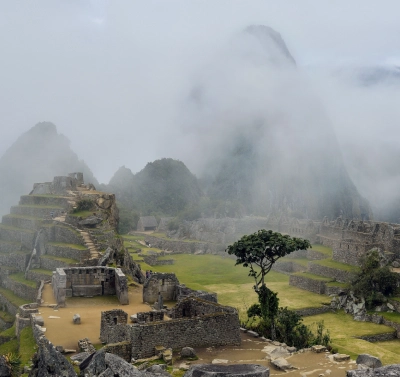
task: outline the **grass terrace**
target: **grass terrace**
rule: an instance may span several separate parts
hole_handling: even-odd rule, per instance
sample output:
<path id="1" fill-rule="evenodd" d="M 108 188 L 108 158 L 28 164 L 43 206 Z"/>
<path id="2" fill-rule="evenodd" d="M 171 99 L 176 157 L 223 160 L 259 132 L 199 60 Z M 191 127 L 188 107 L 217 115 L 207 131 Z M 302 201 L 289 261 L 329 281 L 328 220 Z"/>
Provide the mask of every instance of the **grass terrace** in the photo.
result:
<path id="1" fill-rule="evenodd" d="M 338 352 L 348 354 L 354 359 L 361 353 L 366 353 L 371 354 L 380 358 L 384 364 L 398 363 L 399 359 L 398 353 L 400 349 L 400 340 L 396 348 L 392 343 L 391 348 L 385 348 L 383 344 L 388 342 L 373 343 L 357 338 L 362 336 L 373 335 L 388 333 L 393 333 L 393 328 L 368 322 L 364 322 L 354 321 L 351 315 L 345 314 L 343 310 L 336 313 L 326 313 L 319 315 L 308 317 L 304 317 L 303 321 L 307 326 L 323 320 L 326 328 L 329 329 L 332 340 L 333 347 L 337 348 Z"/>
<path id="2" fill-rule="evenodd" d="M 1 287 L 0 288 L 0 294 L 4 297 L 12 304 L 16 307 L 29 303 L 29 301 L 19 297 L 12 292 L 11 290 Z"/>
<path id="3" fill-rule="evenodd" d="M 63 262 L 68 264 L 72 264 L 79 263 L 79 261 L 75 259 L 70 258 L 60 257 L 49 255 L 45 255 L 40 257 L 42 258 L 57 261 Z M 83 249 L 86 250 L 86 248 Z M 42 270 L 45 271 L 47 270 Z"/>
<path id="4" fill-rule="evenodd" d="M 299 276 L 311 279 L 321 281 L 330 282 L 334 279 L 325 277 L 319 275 L 311 274 L 313 273 L 303 272 L 298 272 L 291 275 Z"/>
<path id="5" fill-rule="evenodd" d="M 44 274 L 50 276 L 52 276 L 53 271 L 44 269 L 31 269 L 30 271 L 40 274 Z"/>
<path id="6" fill-rule="evenodd" d="M 348 264 L 337 262 L 333 260 L 329 259 L 324 259 L 322 260 L 318 260 L 312 261 L 313 264 L 317 264 L 323 266 L 339 270 L 341 270 L 349 272 L 353 272 L 355 273 L 359 271 L 359 269 L 357 266 L 353 266 Z"/>
<path id="7" fill-rule="evenodd" d="M 332 258 L 332 249 L 330 247 L 318 244 L 314 244 L 316 245 L 312 245 L 311 250 L 317 251 L 322 253 L 326 255 L 327 257 Z"/>
<path id="8" fill-rule="evenodd" d="M 80 211 L 69 213 L 69 216 L 77 217 L 86 218 L 93 215 L 93 211 L 85 210 L 81 210 L 83 211 Z"/>
<path id="9" fill-rule="evenodd" d="M 9 275 L 9 278 L 16 282 L 18 282 L 31 287 L 34 288 L 38 287 L 37 286 L 37 282 L 30 280 L 25 279 L 25 276 L 23 272 L 20 273 Z"/>
<path id="10" fill-rule="evenodd" d="M 48 242 L 48 245 L 62 247 L 66 247 L 78 250 L 87 250 L 87 248 L 85 246 L 77 244 L 60 243 L 56 242 Z"/>

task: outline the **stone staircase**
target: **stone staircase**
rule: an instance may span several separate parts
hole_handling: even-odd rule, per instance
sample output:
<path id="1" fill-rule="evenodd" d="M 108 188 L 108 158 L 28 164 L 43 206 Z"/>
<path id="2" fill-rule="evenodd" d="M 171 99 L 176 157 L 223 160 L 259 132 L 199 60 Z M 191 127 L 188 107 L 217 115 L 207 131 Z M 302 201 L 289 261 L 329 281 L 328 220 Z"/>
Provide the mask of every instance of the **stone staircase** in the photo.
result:
<path id="1" fill-rule="evenodd" d="M 98 260 L 101 256 L 102 255 L 97 248 L 89 232 L 88 232 L 84 230 L 79 230 L 79 231 L 83 238 L 84 242 L 90 253 L 90 257 L 87 259 L 94 261 L 94 260 Z"/>

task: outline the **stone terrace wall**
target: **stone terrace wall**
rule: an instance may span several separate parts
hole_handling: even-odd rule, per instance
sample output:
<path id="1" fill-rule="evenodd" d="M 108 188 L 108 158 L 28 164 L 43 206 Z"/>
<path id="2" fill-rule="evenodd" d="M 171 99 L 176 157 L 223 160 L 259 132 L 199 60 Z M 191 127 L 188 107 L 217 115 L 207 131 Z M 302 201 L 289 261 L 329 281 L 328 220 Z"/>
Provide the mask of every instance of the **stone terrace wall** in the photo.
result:
<path id="1" fill-rule="evenodd" d="M 285 273 L 289 273 L 306 271 L 307 269 L 308 268 L 304 266 L 291 261 L 280 261 L 276 263 L 275 263 L 272 268 L 273 270 Z"/>
<path id="2" fill-rule="evenodd" d="M 213 314 L 195 318 L 173 320 L 162 322 L 154 322 L 142 324 L 129 325 L 130 341 L 132 345 L 132 357 L 137 358 L 152 357 L 155 353 L 155 347 L 161 345 L 168 348 L 177 349 L 185 347 L 219 346 L 230 345 L 239 345 L 241 341 L 239 326 L 239 319 L 237 313 L 224 313 L 220 314 Z"/>
<path id="3" fill-rule="evenodd" d="M 19 282 L 13 280 L 9 277 L 4 277 L 2 280 L 1 285 L 5 288 L 10 290 L 16 295 L 26 300 L 33 302 L 35 302 L 37 297 L 37 289 Z"/>
<path id="4" fill-rule="evenodd" d="M 203 253 L 214 254 L 223 253 L 225 248 L 223 244 L 215 244 L 203 242 L 188 242 L 177 240 L 171 240 L 163 239 L 152 236 L 146 236 L 145 241 L 149 243 L 153 246 L 162 250 L 168 250 L 173 253 L 180 254 L 184 253 L 187 254 L 193 254 L 197 252 Z"/>
<path id="5" fill-rule="evenodd" d="M 187 297 L 192 296 L 197 297 L 197 298 L 211 302 L 217 303 L 218 302 L 217 297 L 217 293 L 211 292 L 207 292 L 198 290 L 196 291 L 191 289 L 182 284 L 176 286 L 176 300 L 179 301 Z"/>
<path id="6" fill-rule="evenodd" d="M 76 244 L 84 246 L 85 245 L 84 241 L 82 237 L 78 231 L 66 225 L 61 225 L 55 224 L 57 225 L 52 225 L 44 227 L 48 242 L 55 242 L 71 244 Z"/>
<path id="7" fill-rule="evenodd" d="M 294 275 L 290 275 L 289 280 L 289 285 L 295 286 L 309 291 L 312 292 L 320 294 L 325 294 L 326 288 L 326 282 L 324 281 L 316 280 L 302 276 Z"/>
<path id="8" fill-rule="evenodd" d="M 80 261 L 80 260 L 84 260 L 89 257 L 90 257 L 90 253 L 88 249 L 84 250 L 81 250 L 71 247 L 59 245 L 53 245 L 47 244 L 46 247 L 46 254 L 47 254 L 58 257 L 74 259 Z"/>
<path id="9" fill-rule="evenodd" d="M 308 271 L 313 274 L 331 278 L 339 282 L 345 283 L 351 281 L 351 279 L 355 277 L 355 273 L 338 269 L 328 267 L 313 263 L 309 263 L 308 267 Z"/>
<path id="10" fill-rule="evenodd" d="M 0 293 L 0 307 L 2 310 L 7 312 L 14 316 L 18 313 L 18 307 L 10 302 L 7 298 Z"/>
<path id="11" fill-rule="evenodd" d="M 15 267 L 17 269 L 21 272 L 25 271 L 29 258 L 29 254 L 19 253 L 11 253 L 9 254 L 0 254 L 0 265 L 3 266 Z"/>
<path id="12" fill-rule="evenodd" d="M 143 255 L 143 261 L 147 264 L 151 266 L 162 265 L 170 265 L 174 264 L 174 260 L 173 259 L 167 260 L 159 260 L 158 256 L 156 255 L 146 255 L 148 256 Z"/>

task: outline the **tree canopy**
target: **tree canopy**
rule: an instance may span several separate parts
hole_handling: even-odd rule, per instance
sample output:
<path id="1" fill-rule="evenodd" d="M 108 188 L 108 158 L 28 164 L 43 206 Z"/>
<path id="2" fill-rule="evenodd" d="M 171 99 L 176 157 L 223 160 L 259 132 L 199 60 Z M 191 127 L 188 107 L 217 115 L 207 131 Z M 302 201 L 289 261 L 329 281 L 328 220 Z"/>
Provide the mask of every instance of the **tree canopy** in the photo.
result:
<path id="1" fill-rule="evenodd" d="M 226 252 L 236 256 L 236 265 L 242 265 L 250 268 L 249 276 L 252 276 L 255 280 L 255 288 L 257 292 L 261 285 L 265 285 L 265 276 L 271 269 L 273 265 L 278 259 L 287 255 L 297 250 L 304 250 L 312 247 L 308 240 L 293 237 L 269 230 L 262 229 L 253 234 L 244 236 L 239 240 L 233 244 L 227 247 Z"/>

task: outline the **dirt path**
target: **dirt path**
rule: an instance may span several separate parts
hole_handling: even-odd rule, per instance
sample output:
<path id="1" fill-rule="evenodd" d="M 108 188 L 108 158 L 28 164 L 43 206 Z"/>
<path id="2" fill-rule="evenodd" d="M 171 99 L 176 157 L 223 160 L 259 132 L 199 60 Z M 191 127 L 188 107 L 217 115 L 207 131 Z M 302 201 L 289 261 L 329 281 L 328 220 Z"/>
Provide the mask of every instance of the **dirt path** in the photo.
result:
<path id="1" fill-rule="evenodd" d="M 212 347 L 208 348 L 196 349 L 199 359 L 190 364 L 212 363 L 213 360 L 218 359 L 227 361 L 227 364 L 252 363 L 270 367 L 270 376 L 278 376 L 284 374 L 290 377 L 316 377 L 320 376 L 333 377 L 345 377 L 347 370 L 358 368 L 353 360 L 339 363 L 332 361 L 327 358 L 327 354 L 323 353 L 319 354 L 312 352 L 299 353 L 287 358 L 288 362 L 297 368 L 287 372 L 280 371 L 271 366 L 270 362 L 265 359 L 266 354 L 261 351 L 266 345 L 266 343 L 242 333 L 242 343 L 240 347 L 230 346 L 216 348 Z"/>
<path id="2" fill-rule="evenodd" d="M 55 345 L 61 345 L 65 348 L 72 349 L 77 349 L 78 340 L 86 337 L 90 339 L 93 344 L 99 344 L 101 311 L 109 310 L 119 308 L 127 312 L 129 316 L 138 312 L 149 311 L 150 307 L 142 303 L 142 287 L 129 287 L 129 305 L 120 305 L 116 296 L 101 296 L 90 298 L 84 298 L 76 297 L 67 299 L 65 308 L 54 309 L 49 307 L 41 307 L 40 312 L 44 320 L 44 326 L 46 330 L 45 336 Z M 50 285 L 46 285 L 43 294 L 44 304 L 55 304 L 52 290 Z M 72 321 L 72 316 L 77 313 L 81 315 L 81 325 L 74 325 Z M 50 317 L 59 317 L 57 318 L 48 318 Z"/>

